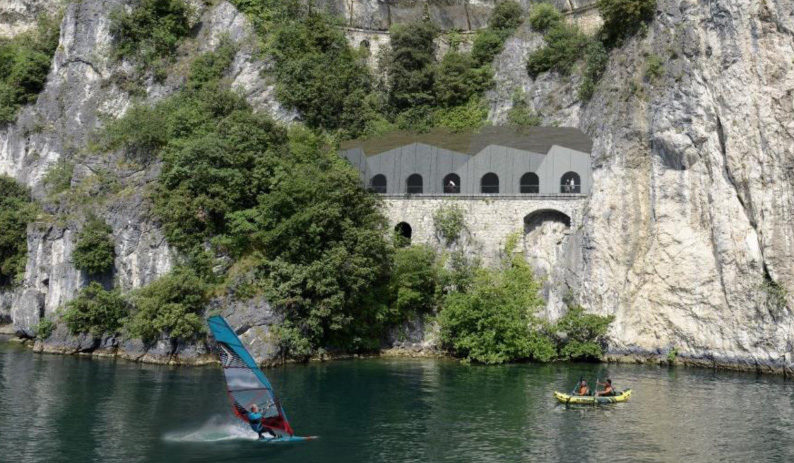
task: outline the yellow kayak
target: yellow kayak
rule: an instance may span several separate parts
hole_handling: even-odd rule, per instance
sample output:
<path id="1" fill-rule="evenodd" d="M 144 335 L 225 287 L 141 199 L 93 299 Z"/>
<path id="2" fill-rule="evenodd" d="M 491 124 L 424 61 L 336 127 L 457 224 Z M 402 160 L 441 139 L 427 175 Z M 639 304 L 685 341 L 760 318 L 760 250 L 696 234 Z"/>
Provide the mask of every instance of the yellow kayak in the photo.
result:
<path id="1" fill-rule="evenodd" d="M 615 395 L 611 396 L 601 396 L 597 397 L 591 396 L 579 396 L 567 394 L 559 392 L 555 392 L 554 395 L 557 401 L 564 404 L 587 405 L 619 403 L 627 401 L 631 395 L 631 388 L 624 391 L 616 391 Z"/>

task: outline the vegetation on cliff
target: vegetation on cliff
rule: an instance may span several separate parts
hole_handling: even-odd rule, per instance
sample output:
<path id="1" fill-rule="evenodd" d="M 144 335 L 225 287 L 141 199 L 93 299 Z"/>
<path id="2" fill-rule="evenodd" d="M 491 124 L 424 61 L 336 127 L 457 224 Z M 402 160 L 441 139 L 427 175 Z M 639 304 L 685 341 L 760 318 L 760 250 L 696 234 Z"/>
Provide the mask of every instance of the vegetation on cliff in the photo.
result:
<path id="1" fill-rule="evenodd" d="M 514 253 L 513 249 L 518 244 L 516 234 L 507 243 L 502 263 L 494 268 L 474 267 L 471 272 L 473 276 L 466 284 L 455 286 L 447 292 L 442 301 L 438 318 L 441 329 L 441 341 L 454 353 L 469 360 L 491 364 L 528 359 L 545 362 L 557 359 L 572 360 L 598 359 L 602 354 L 603 337 L 613 318 L 584 313 L 580 306 L 570 305 L 567 314 L 554 324 L 550 324 L 537 314 L 546 305 L 540 294 L 541 284 L 535 277 L 531 268 L 522 254 Z"/>
<path id="2" fill-rule="evenodd" d="M 66 304 L 63 319 L 67 327 L 72 334 L 88 333 L 98 336 L 105 334 L 114 334 L 120 331 L 127 315 L 127 303 L 118 290 L 107 291 L 100 283 L 92 282 L 79 292 L 77 296 Z"/>
<path id="3" fill-rule="evenodd" d="M 27 226 L 35 217 L 36 208 L 32 202 L 29 191 L 13 179 L 4 175 L 0 175 L 0 288 L 8 287 L 19 281 L 24 272 L 27 258 Z"/>
<path id="4" fill-rule="evenodd" d="M 60 17 L 41 17 L 36 28 L 29 32 L 18 35 L 12 39 L 0 38 L 0 125 L 15 121 L 18 108 L 35 101 L 39 93 L 44 87 L 46 80 L 59 39 L 59 23 Z"/>
<path id="5" fill-rule="evenodd" d="M 545 72 L 556 71 L 562 74 L 569 74 L 583 57 L 585 63 L 582 72 L 583 79 L 578 92 L 579 98 L 586 101 L 592 97 L 595 87 L 606 69 L 609 49 L 620 45 L 622 41 L 641 30 L 653 17 L 657 0 L 599 0 L 597 4 L 604 23 L 594 37 L 588 37 L 575 25 L 566 23 L 564 16 L 552 5 L 545 3 L 539 3 L 533 7 L 528 20 L 533 29 L 544 34 L 545 46 L 531 53 L 527 61 L 527 71 L 533 77 Z M 659 74 L 659 62 L 653 62 L 647 73 L 653 78 Z"/>
<path id="6" fill-rule="evenodd" d="M 185 0 L 142 0 L 138 5 L 130 10 L 120 7 L 111 14 L 110 32 L 113 38 L 114 52 L 117 59 L 128 59 L 138 64 L 141 69 L 153 69 L 155 77 L 164 78 L 165 64 L 172 59 L 180 41 L 190 33 L 189 17 L 190 9 Z"/>
<path id="7" fill-rule="evenodd" d="M 111 234 L 113 230 L 102 220 L 95 216 L 90 216 L 85 224 L 79 236 L 74 250 L 72 256 L 74 262 L 75 268 L 85 271 L 88 275 L 100 275 L 109 272 L 113 267 L 115 255 L 114 242 Z"/>

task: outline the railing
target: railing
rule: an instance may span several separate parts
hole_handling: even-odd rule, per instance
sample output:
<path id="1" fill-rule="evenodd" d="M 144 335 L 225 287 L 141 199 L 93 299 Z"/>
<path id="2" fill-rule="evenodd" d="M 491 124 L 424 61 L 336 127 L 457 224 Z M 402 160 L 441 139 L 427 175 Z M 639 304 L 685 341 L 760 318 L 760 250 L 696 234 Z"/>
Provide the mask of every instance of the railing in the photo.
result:
<path id="1" fill-rule="evenodd" d="M 546 200 L 550 199 L 555 200 L 582 200 L 587 198 L 588 194 L 574 193 L 541 193 L 519 194 L 443 194 L 439 193 L 427 194 L 410 194 L 406 193 L 400 194 L 395 194 L 380 194 L 383 198 L 390 199 L 460 199 L 470 200 L 474 199 L 485 200 Z"/>

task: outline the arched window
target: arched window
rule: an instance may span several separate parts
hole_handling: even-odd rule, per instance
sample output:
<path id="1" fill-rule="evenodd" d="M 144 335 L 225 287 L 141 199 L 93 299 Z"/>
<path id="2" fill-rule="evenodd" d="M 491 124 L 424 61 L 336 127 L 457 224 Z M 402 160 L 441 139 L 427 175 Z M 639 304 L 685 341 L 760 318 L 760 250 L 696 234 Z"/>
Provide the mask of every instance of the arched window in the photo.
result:
<path id="1" fill-rule="evenodd" d="M 520 193 L 525 194 L 535 194 L 539 193 L 539 178 L 537 174 L 530 172 L 523 174 L 520 180 Z"/>
<path id="2" fill-rule="evenodd" d="M 423 180 L 420 174 L 413 174 L 408 177 L 406 181 L 407 191 L 408 194 L 423 194 Z"/>
<path id="3" fill-rule="evenodd" d="M 580 178 L 578 174 L 574 172 L 567 172 L 562 176 L 561 181 L 560 193 L 565 193 L 572 194 L 577 193 L 581 193 L 581 183 Z"/>
<path id="4" fill-rule="evenodd" d="M 444 177 L 443 182 L 443 190 L 445 194 L 459 194 L 461 186 L 460 178 L 457 174 L 451 173 Z"/>
<path id="5" fill-rule="evenodd" d="M 381 174 L 378 174 L 371 178 L 370 183 L 370 187 L 373 191 L 377 193 L 384 194 L 387 192 L 387 180 L 385 176 Z"/>
<path id="6" fill-rule="evenodd" d="M 404 222 L 399 222 L 395 227 L 395 241 L 397 245 L 402 247 L 409 246 L 411 242 L 412 232 L 412 228 L 408 223 Z"/>
<path id="7" fill-rule="evenodd" d="M 493 173 L 487 173 L 482 177 L 481 182 L 481 193 L 488 194 L 499 194 L 499 179 L 497 175 Z"/>

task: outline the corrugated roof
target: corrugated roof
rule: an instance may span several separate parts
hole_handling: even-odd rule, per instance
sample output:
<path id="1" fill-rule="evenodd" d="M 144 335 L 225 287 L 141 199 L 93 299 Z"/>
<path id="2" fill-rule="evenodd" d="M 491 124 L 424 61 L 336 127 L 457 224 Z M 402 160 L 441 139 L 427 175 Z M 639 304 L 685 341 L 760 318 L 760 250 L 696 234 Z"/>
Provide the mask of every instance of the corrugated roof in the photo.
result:
<path id="1" fill-rule="evenodd" d="M 395 131 L 367 139 L 345 141 L 341 145 L 342 150 L 361 148 L 368 157 L 414 143 L 422 143 L 465 154 L 474 155 L 491 145 L 503 146 L 541 154 L 546 154 L 555 145 L 590 154 L 593 144 L 592 140 L 577 128 L 565 127 L 534 127 L 518 129 L 507 127 L 486 126 L 475 132 L 457 133 L 445 128 L 437 128 L 425 133 L 417 133 L 406 131 Z"/>

